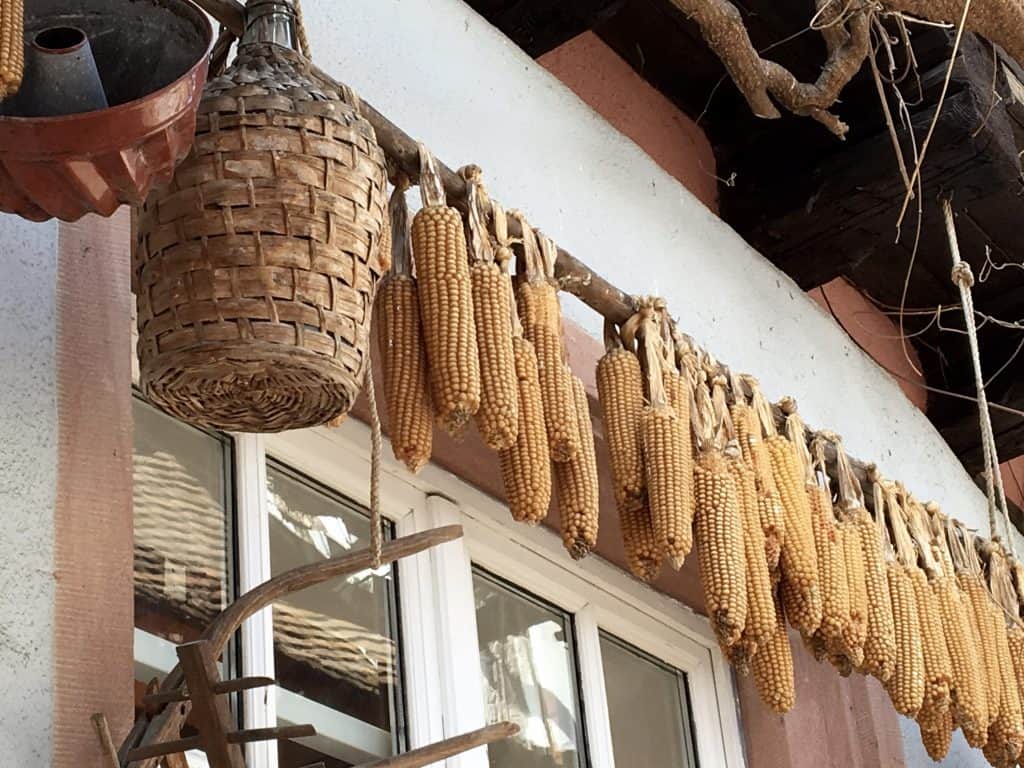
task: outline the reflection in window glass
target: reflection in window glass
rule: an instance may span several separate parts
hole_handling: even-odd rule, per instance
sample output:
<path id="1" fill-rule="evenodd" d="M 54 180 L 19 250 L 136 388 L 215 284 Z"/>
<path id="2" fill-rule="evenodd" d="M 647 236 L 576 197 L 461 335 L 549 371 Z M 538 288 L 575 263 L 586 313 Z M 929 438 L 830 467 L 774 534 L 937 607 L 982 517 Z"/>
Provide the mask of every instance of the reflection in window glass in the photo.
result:
<path id="1" fill-rule="evenodd" d="M 134 432 L 134 461 L 133 466 L 135 626 L 176 643 L 192 641 L 231 599 L 227 520 L 229 448 L 224 441 L 173 419 L 136 398 L 133 402 Z"/>
<path id="2" fill-rule="evenodd" d="M 474 589 L 485 700 L 488 722 L 510 721 L 520 725 L 520 733 L 511 739 L 488 746 L 489 764 L 495 768 L 570 768 L 584 765 L 581 748 L 578 699 L 571 625 L 566 615 L 506 586 L 487 574 L 474 569 Z"/>
<path id="3" fill-rule="evenodd" d="M 695 764 L 689 725 L 685 675 L 656 661 L 602 632 L 600 641 L 615 762 L 617 766 L 655 766 L 667 768 L 692 768 Z"/>
<path id="4" fill-rule="evenodd" d="M 386 733 L 396 734 L 399 675 L 397 668 L 397 626 L 393 569 L 386 565 L 376 571 L 367 570 L 344 579 L 335 579 L 291 595 L 273 605 L 275 675 L 284 688 Z M 369 546 L 370 528 L 369 518 L 359 509 L 323 491 L 283 469 L 270 464 L 267 471 L 271 566 L 274 575 L 301 565 L 335 557 Z M 279 753 L 282 768 L 310 764 L 312 755 L 332 768 L 343 765 L 293 744 L 284 744 Z"/>

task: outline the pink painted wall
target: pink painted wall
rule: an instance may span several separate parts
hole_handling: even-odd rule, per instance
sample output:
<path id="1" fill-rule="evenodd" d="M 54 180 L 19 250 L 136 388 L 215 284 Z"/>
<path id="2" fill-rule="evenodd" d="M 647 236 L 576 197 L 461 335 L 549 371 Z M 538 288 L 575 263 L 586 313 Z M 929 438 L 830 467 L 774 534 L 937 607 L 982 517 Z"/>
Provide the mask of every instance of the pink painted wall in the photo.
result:
<path id="1" fill-rule="evenodd" d="M 710 209 L 718 211 L 718 194 L 715 158 L 710 144 L 699 126 L 640 76 L 593 32 L 588 31 L 544 55 L 538 61 L 619 131 L 630 138 L 664 169 L 678 180 Z"/>

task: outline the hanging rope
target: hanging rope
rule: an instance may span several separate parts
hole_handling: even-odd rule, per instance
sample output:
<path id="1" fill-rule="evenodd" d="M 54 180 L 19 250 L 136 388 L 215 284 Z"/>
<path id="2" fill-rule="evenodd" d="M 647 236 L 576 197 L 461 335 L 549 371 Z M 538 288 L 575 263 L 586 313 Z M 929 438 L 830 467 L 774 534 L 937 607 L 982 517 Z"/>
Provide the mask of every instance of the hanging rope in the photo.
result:
<path id="1" fill-rule="evenodd" d="M 293 0 L 296 17 L 296 34 L 299 45 L 301 51 L 307 58 L 311 58 L 311 52 L 304 19 L 301 0 Z"/>
<path id="2" fill-rule="evenodd" d="M 382 515 L 380 505 L 380 484 L 382 453 L 382 428 L 376 400 L 372 360 L 367 363 L 365 381 L 369 410 L 371 433 L 370 511 L 372 566 L 375 570 L 381 566 L 382 540 Z"/>
<path id="3" fill-rule="evenodd" d="M 971 290 L 975 281 L 970 265 L 961 259 L 951 204 L 948 198 L 943 201 L 943 210 L 953 265 L 950 278 L 959 289 L 970 348 L 975 379 L 984 459 L 990 535 L 993 539 L 997 539 L 996 522 L 997 508 L 1001 511 L 1006 533 L 1006 540 L 1012 554 L 1016 555 L 1011 533 L 1012 529 L 998 459 L 997 449 L 990 414 L 981 365 L 973 298 Z"/>

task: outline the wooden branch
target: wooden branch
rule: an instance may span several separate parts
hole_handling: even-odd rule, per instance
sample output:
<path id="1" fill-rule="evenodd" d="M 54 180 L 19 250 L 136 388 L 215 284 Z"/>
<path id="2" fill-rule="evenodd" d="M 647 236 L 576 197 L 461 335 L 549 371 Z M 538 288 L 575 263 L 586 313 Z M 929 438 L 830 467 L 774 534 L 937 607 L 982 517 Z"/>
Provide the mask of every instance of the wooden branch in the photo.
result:
<path id="1" fill-rule="evenodd" d="M 127 755 L 128 763 L 153 759 L 158 759 L 167 755 L 175 754 L 202 747 L 202 739 L 198 736 L 193 736 L 176 740 L 143 745 L 130 750 Z"/>
<path id="2" fill-rule="evenodd" d="M 231 732 L 227 734 L 227 741 L 232 744 L 241 744 L 253 742 L 272 740 L 283 740 L 316 736 L 317 732 L 313 725 L 306 724 L 282 726 L 252 729 Z"/>
<path id="3" fill-rule="evenodd" d="M 236 37 L 241 38 L 245 29 L 245 8 L 238 0 L 194 0 L 196 4 L 229 30 Z"/>
<path id="4" fill-rule="evenodd" d="M 519 732 L 519 726 L 509 722 L 503 722 L 461 735 L 393 757 L 358 766 L 355 768 L 419 768 L 433 764 L 462 753 L 488 744 L 507 739 Z"/>
<path id="5" fill-rule="evenodd" d="M 110 733 L 108 721 L 103 713 L 94 713 L 91 717 L 93 724 L 100 742 L 101 749 L 106 759 L 107 768 L 120 768 L 117 751 L 115 747 Z"/>

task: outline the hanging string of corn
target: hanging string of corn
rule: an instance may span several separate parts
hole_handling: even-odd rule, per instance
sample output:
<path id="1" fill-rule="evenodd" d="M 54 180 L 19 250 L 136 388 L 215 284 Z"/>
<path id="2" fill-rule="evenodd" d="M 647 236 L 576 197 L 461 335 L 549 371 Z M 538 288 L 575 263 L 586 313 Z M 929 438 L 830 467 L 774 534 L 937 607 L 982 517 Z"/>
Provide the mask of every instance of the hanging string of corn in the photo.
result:
<path id="1" fill-rule="evenodd" d="M 1000 696 L 999 713 L 989 730 L 987 743 L 984 749 L 985 756 L 994 766 L 1015 766 L 1024 746 L 1024 723 L 1022 717 L 1020 694 L 1009 641 L 1007 621 L 1012 621 L 1017 609 L 1004 552 L 999 540 L 983 543 L 979 548 L 988 563 L 990 599 L 988 604 L 997 650 L 995 661 L 1000 677 Z"/>
<path id="2" fill-rule="evenodd" d="M 426 349 L 432 399 L 440 424 L 449 434 L 460 435 L 480 405 L 480 370 L 477 348 L 466 241 L 460 213 L 446 204 L 444 191 L 432 154 L 420 143 L 420 184 L 423 206 L 414 217 L 411 234 L 423 331 Z"/>
<path id="3" fill-rule="evenodd" d="M 859 537 L 865 572 L 865 582 L 868 599 L 867 633 L 865 638 L 863 671 L 874 676 L 884 684 L 890 679 L 896 662 L 896 640 L 886 561 L 890 547 L 883 548 L 884 518 L 884 492 L 881 486 L 881 479 L 874 467 L 869 467 L 868 476 L 873 487 L 874 519 L 865 514 L 854 519 Z"/>
<path id="4" fill-rule="evenodd" d="M 921 628 L 921 640 L 924 668 L 925 690 L 923 702 L 916 718 L 920 726 L 934 732 L 944 722 L 951 705 L 953 678 L 952 664 L 935 583 L 941 578 L 942 570 L 924 518 L 925 512 L 921 504 L 899 485 L 905 526 L 913 540 L 918 558 L 918 565 L 911 572 Z"/>
<path id="5" fill-rule="evenodd" d="M 1003 551 L 1003 562 L 1010 568 L 1004 583 L 996 589 L 998 602 L 1003 609 L 1008 620 L 1007 641 L 1015 678 L 1015 687 L 1019 696 L 1024 690 L 1024 627 L 1021 622 L 1020 609 L 1020 590 L 1022 573 L 1020 564 L 1015 561 L 1010 564 Z"/>
<path id="6" fill-rule="evenodd" d="M 17 93 L 22 81 L 24 70 L 24 11 L 23 0 L 4 0 L 0 5 L 0 101 Z"/>
<path id="7" fill-rule="evenodd" d="M 822 597 L 822 611 L 820 625 L 811 638 L 809 644 L 817 659 L 828 658 L 842 668 L 847 659 L 846 637 L 849 633 L 850 611 L 850 596 L 845 555 L 833 511 L 831 486 L 827 470 L 825 454 L 826 436 L 819 434 L 814 436 L 811 446 L 812 468 L 815 484 L 808 488 L 815 546 Z"/>
<path id="8" fill-rule="evenodd" d="M 868 617 L 868 596 L 864 558 L 861 549 L 858 521 L 862 521 L 871 526 L 869 514 L 865 508 L 863 492 L 859 481 L 854 474 L 847 454 L 839 436 L 834 433 L 819 433 L 832 445 L 836 456 L 837 498 L 834 510 L 837 517 L 837 533 L 844 558 L 849 598 L 849 613 L 841 644 L 842 651 L 845 661 L 836 664 L 842 674 L 848 674 L 847 670 L 859 669 L 863 666 Z"/>
<path id="9" fill-rule="evenodd" d="M 481 205 L 486 194 L 481 183 L 482 172 L 478 166 L 471 165 L 460 169 L 459 173 L 467 182 L 467 197 L 468 209 L 466 226 L 471 262 L 469 271 L 475 330 L 480 371 L 480 403 L 474 417 L 477 428 L 485 444 L 495 451 L 510 447 L 515 442 L 518 426 L 518 402 L 512 336 L 511 306 L 513 302 L 511 284 L 505 272 L 507 260 L 499 263 L 483 223 L 485 218 Z"/>
<path id="10" fill-rule="evenodd" d="M 542 235 L 539 245 L 537 235 L 520 211 L 510 211 L 508 215 L 519 220 L 522 232 L 522 276 L 517 284 L 516 299 L 526 338 L 534 345 L 538 360 L 545 425 L 551 459 L 556 462 L 572 461 L 579 449 L 579 430 L 571 378 L 566 365 L 562 331 L 561 311 L 553 275 L 553 243 Z M 546 257 L 541 251 L 542 246 L 548 252 Z"/>
<path id="11" fill-rule="evenodd" d="M 785 517 L 785 534 L 780 557 L 781 579 L 781 593 L 787 619 L 805 638 L 810 638 L 820 625 L 822 610 L 822 596 L 808 489 L 815 485 L 806 444 L 805 428 L 792 399 L 788 397 L 779 404 L 786 417 L 786 429 L 789 440 L 777 434 L 766 438 L 776 485 L 779 491 Z"/>
<path id="12" fill-rule="evenodd" d="M 426 353 L 422 330 L 417 283 L 412 273 L 408 211 L 405 196 L 408 180 L 398 180 L 389 203 L 391 254 L 392 270 L 379 286 L 376 302 L 378 317 L 378 338 L 383 366 L 383 381 L 389 424 L 389 435 L 394 455 L 414 473 L 418 473 L 431 458 L 433 430 L 433 407 L 430 399 Z"/>
<path id="13" fill-rule="evenodd" d="M 596 371 L 596 380 L 603 418 L 603 426 L 609 455 L 615 501 L 619 511 L 640 509 L 645 503 L 646 487 L 640 441 L 640 423 L 644 405 L 643 378 L 640 363 L 633 349 L 625 349 L 620 335 L 610 321 L 606 321 L 604 327 L 605 353 L 599 360 Z"/>
<path id="14" fill-rule="evenodd" d="M 776 623 L 772 580 L 765 554 L 765 541 L 760 519 L 758 490 L 754 470 L 738 446 L 740 438 L 733 420 L 733 414 L 744 416 L 734 404 L 726 411 L 722 388 L 715 388 L 713 402 L 725 428 L 727 444 L 726 463 L 737 489 L 742 526 L 747 604 L 746 621 L 740 641 L 726 649 L 726 654 L 732 663 L 745 673 L 749 667 L 749 661 L 775 633 Z M 738 383 L 733 376 L 731 387 L 734 394 L 738 389 Z"/>
<path id="15" fill-rule="evenodd" d="M 707 384 L 708 364 L 695 388 L 695 406 L 694 421 L 699 452 L 694 469 L 696 541 L 700 574 L 708 616 L 719 643 L 725 649 L 739 642 L 746 625 L 748 609 L 745 554 L 739 492 L 728 464 L 725 427 L 723 419 L 728 417 L 725 394 L 726 378 L 718 374 Z M 739 448 L 734 443 L 727 449 L 735 458 L 739 456 Z"/>
<path id="16" fill-rule="evenodd" d="M 639 311 L 622 329 L 628 347 L 638 338 L 647 387 L 648 404 L 641 415 L 640 436 L 651 521 L 658 549 L 676 570 L 680 569 L 693 544 L 693 471 L 691 463 L 687 462 L 688 424 L 683 423 L 669 404 L 662 371 L 665 354 L 662 345 L 660 308 L 657 300 L 647 299 L 642 302 Z"/>
<path id="17" fill-rule="evenodd" d="M 746 420 L 734 419 L 741 448 L 746 459 L 754 468 L 759 497 L 759 513 L 764 534 L 766 559 L 775 582 L 780 578 L 779 567 L 782 546 L 785 536 L 785 515 L 780 494 L 776 483 L 767 438 L 777 435 L 774 419 L 770 406 L 761 391 L 757 380 L 749 376 L 741 376 L 735 391 L 740 393 L 749 388 L 751 395 L 750 406 L 746 413 Z"/>
<path id="18" fill-rule="evenodd" d="M 508 302 L 511 321 L 513 358 L 517 384 L 518 418 L 515 442 L 508 448 L 500 450 L 498 454 L 505 495 L 514 520 L 536 525 L 546 517 L 550 505 L 552 489 L 551 464 L 544 415 L 537 357 L 532 344 L 524 337 L 515 302 Z M 505 211 L 496 201 L 492 201 L 492 222 L 496 246 L 495 255 L 500 264 L 508 264 L 511 252 Z"/>

